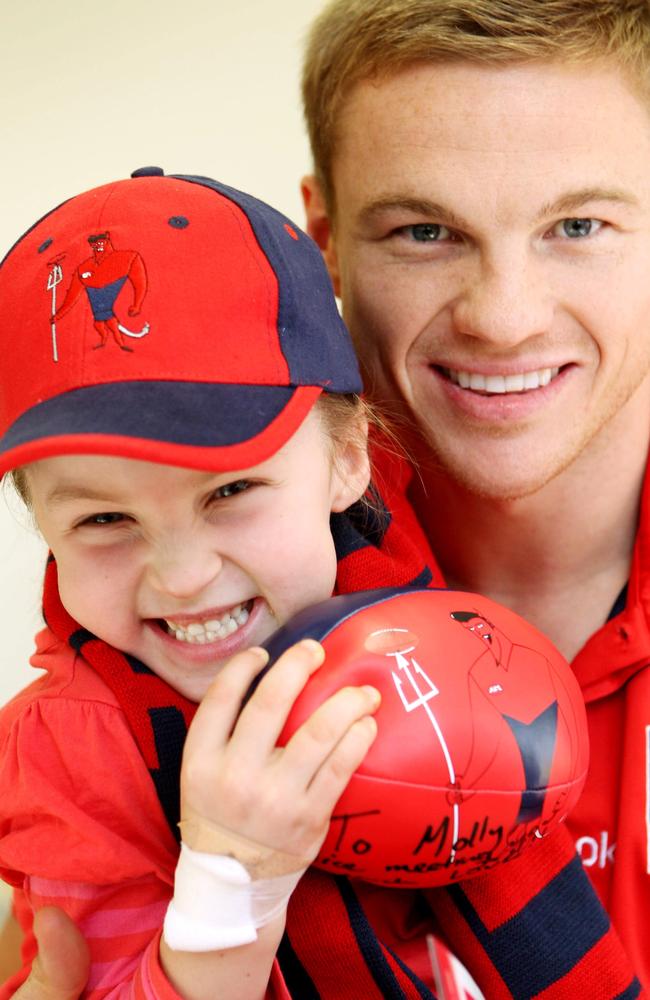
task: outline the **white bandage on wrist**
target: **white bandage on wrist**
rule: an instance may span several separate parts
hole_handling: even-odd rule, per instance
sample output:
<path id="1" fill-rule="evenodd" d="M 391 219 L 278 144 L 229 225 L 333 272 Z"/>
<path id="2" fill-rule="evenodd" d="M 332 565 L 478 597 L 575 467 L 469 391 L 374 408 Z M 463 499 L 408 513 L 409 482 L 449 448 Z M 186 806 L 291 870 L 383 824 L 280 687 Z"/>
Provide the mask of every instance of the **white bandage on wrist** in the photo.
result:
<path id="1" fill-rule="evenodd" d="M 254 881 L 306 870 L 310 863 L 309 859 L 285 852 L 238 834 L 227 828 L 214 823 L 194 813 L 185 806 L 184 817 L 179 824 L 182 841 L 195 851 L 237 859 L 243 865 Z"/>
<path id="2" fill-rule="evenodd" d="M 283 912 L 294 889 L 302 874 L 303 870 L 267 879 L 253 880 L 242 864 L 234 858 L 196 851 L 182 843 L 180 856 L 176 871 L 174 895 L 166 914 L 163 931 L 164 940 L 172 950 L 195 952 L 220 950 L 239 946 L 253 942 L 257 937 L 257 929 L 269 923 Z"/>

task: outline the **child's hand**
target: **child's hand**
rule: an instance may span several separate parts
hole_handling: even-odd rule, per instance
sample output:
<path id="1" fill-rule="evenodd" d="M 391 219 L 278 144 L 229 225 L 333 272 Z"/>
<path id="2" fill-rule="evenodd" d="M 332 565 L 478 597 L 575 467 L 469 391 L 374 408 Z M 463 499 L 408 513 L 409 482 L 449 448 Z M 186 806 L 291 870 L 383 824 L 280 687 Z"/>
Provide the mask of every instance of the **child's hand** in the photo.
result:
<path id="1" fill-rule="evenodd" d="M 371 714 L 377 709 L 381 695 L 373 688 L 342 688 L 319 707 L 281 749 L 275 745 L 294 702 L 310 676 L 324 660 L 324 650 L 314 640 L 304 640 L 285 652 L 265 675 L 240 714 L 242 701 L 251 683 L 266 662 L 266 652 L 256 647 L 237 655 L 224 666 L 206 694 L 191 725 L 185 747 L 181 779 L 181 805 L 183 841 L 196 850 L 233 856 L 257 879 L 307 867 L 316 856 L 326 834 L 331 813 L 350 778 L 363 759 L 376 735 L 376 724 Z"/>

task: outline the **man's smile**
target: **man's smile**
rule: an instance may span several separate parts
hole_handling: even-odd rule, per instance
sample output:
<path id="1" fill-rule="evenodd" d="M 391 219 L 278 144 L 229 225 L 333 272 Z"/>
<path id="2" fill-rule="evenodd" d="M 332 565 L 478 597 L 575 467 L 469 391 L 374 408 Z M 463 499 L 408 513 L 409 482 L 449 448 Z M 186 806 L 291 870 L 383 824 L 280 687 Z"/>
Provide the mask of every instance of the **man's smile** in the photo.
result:
<path id="1" fill-rule="evenodd" d="M 452 382 L 464 389 L 492 394 L 519 393 L 537 389 L 547 386 L 559 373 L 560 367 L 550 367 L 513 374 L 486 374 L 435 366 L 441 373 Z"/>

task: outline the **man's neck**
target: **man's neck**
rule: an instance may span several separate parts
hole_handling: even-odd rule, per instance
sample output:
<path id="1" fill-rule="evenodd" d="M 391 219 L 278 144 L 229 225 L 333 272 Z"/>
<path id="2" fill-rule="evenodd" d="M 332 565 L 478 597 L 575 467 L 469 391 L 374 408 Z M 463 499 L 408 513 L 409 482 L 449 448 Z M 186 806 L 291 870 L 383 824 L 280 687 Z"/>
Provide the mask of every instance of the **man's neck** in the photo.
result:
<path id="1" fill-rule="evenodd" d="M 444 475 L 420 454 L 416 455 L 422 476 L 414 477 L 411 499 L 450 587 L 481 593 L 515 610 L 546 633 L 569 659 L 574 656 L 593 632 L 605 621 L 617 597 L 628 579 L 650 436 L 650 420 L 639 423 L 636 435 L 618 434 L 616 426 L 608 426 L 571 466 L 531 496 L 509 502 L 475 495 Z"/>

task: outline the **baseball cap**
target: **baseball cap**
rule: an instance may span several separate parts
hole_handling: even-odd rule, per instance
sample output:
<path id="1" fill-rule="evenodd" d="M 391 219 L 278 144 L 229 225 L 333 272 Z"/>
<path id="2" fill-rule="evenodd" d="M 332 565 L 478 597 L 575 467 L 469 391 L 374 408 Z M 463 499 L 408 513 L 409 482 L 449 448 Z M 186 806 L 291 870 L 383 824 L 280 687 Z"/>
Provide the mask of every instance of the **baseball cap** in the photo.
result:
<path id="1" fill-rule="evenodd" d="M 13 246 L 0 265 L 0 473 L 51 456 L 74 453 L 106 454 L 214 471 L 241 469 L 260 463 L 276 452 L 296 431 L 322 393 L 359 393 L 362 385 L 354 350 L 337 308 L 329 277 L 316 244 L 283 215 L 254 197 L 202 176 L 164 175 L 161 169 L 147 166 L 127 178 L 74 196 L 43 217 Z"/>

